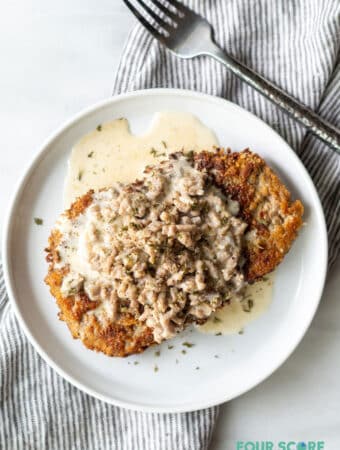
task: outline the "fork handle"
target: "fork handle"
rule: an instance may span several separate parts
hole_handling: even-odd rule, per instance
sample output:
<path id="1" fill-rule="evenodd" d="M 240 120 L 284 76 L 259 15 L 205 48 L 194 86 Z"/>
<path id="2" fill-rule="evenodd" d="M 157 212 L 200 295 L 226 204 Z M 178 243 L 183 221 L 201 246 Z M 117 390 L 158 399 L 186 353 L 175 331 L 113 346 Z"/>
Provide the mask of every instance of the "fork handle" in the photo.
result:
<path id="1" fill-rule="evenodd" d="M 211 56 L 226 66 L 232 73 L 251 86 L 287 113 L 311 132 L 327 144 L 340 155 L 340 130 L 335 127 L 306 106 L 264 78 L 260 75 L 232 57 L 228 56 L 220 47 L 212 43 L 211 49 L 204 53 Z"/>

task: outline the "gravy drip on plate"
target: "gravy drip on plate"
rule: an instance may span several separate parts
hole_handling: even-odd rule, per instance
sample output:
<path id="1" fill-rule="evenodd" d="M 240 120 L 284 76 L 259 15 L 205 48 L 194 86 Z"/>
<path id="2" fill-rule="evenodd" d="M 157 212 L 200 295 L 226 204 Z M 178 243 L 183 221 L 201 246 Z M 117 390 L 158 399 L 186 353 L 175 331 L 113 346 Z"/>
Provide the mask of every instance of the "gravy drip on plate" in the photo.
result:
<path id="1" fill-rule="evenodd" d="M 234 298 L 231 301 L 210 317 L 206 323 L 198 328 L 199 331 L 209 334 L 215 334 L 219 333 L 228 335 L 233 334 L 242 333 L 245 326 L 256 319 L 269 309 L 272 299 L 274 278 L 275 274 L 271 273 L 265 277 L 266 278 L 251 285 L 247 285 L 242 302 Z"/>
<path id="2" fill-rule="evenodd" d="M 204 125 L 194 116 L 188 113 L 178 112 L 161 112 L 156 114 L 150 128 L 145 134 L 135 136 L 131 133 L 127 119 L 123 118 L 99 125 L 96 129 L 83 137 L 73 148 L 68 166 L 68 172 L 65 182 L 64 201 L 65 207 L 69 207 L 76 198 L 91 189 L 98 189 L 110 186 L 117 182 L 132 182 L 136 179 L 141 177 L 145 166 L 159 162 L 171 153 L 180 150 L 189 151 L 210 150 L 219 144 L 213 132 Z M 208 320 L 206 324 L 197 328 L 200 332 L 212 334 L 220 333 L 225 334 L 233 334 L 241 332 L 244 327 L 264 313 L 270 306 L 272 295 L 273 275 L 268 275 L 266 281 L 260 281 L 246 288 L 246 298 L 253 300 L 253 307 L 248 307 L 240 304 L 239 299 L 234 299 Z M 250 311 L 245 312 L 244 307 Z"/>
<path id="3" fill-rule="evenodd" d="M 142 176 L 145 166 L 154 164 L 163 159 L 169 154 L 181 150 L 186 151 L 210 150 L 218 144 L 214 133 L 200 122 L 197 118 L 190 114 L 179 112 L 163 112 L 156 114 L 150 129 L 144 134 L 135 136 L 131 133 L 127 119 L 117 119 L 104 124 L 98 125 L 97 129 L 84 136 L 72 149 L 65 186 L 64 201 L 66 209 L 79 196 L 84 194 L 91 189 L 98 189 L 109 186 L 114 182 L 131 182 Z"/>

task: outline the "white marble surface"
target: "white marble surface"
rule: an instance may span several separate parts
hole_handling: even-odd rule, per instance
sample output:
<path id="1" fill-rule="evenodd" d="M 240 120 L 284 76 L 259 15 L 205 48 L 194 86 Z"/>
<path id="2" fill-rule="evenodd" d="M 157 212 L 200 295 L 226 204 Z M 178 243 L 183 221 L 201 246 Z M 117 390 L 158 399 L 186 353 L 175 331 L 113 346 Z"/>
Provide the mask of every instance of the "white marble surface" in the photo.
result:
<path id="1" fill-rule="evenodd" d="M 0 22 L 0 51 L 1 59 L 0 82 L 0 125 L 1 133 L 0 186 L 0 206 L 2 212 L 6 208 L 16 182 L 43 140 L 62 122 L 81 109 L 111 94 L 115 72 L 123 44 L 134 21 L 120 0 L 58 0 L 12 0 L 2 3 Z M 326 289 L 314 321 L 305 338 L 291 358 L 272 376 L 254 390 L 223 406 L 210 448 L 216 450 L 236 449 L 236 440 L 324 440 L 326 450 L 340 450 L 340 259 L 337 264 L 329 274 Z M 3 224 L 0 216 L 0 230 Z"/>

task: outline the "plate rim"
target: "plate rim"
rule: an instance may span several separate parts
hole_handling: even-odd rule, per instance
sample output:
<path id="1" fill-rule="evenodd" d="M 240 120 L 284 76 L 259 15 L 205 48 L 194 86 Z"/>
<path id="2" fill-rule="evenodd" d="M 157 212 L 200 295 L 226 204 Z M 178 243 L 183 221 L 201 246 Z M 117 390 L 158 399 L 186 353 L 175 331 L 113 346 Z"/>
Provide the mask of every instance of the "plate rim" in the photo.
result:
<path id="1" fill-rule="evenodd" d="M 301 342 L 312 322 L 320 302 L 326 281 L 328 253 L 328 241 L 326 224 L 322 206 L 317 190 L 307 170 L 297 155 L 289 145 L 277 132 L 261 119 L 249 111 L 234 103 L 224 98 L 189 90 L 166 88 L 153 88 L 134 91 L 113 96 L 95 103 L 83 109 L 66 120 L 53 132 L 48 135 L 23 171 L 16 184 L 4 218 L 4 223 L 2 237 L 2 253 L 4 280 L 10 302 L 20 326 L 29 341 L 44 361 L 64 379 L 85 393 L 112 405 L 143 412 L 166 413 L 180 413 L 198 410 L 218 405 L 238 397 L 254 388 L 268 378 L 283 365 Z M 309 188 L 314 194 L 317 207 L 315 211 L 320 227 L 320 234 L 322 245 L 320 282 L 315 296 L 316 300 L 314 306 L 310 311 L 310 317 L 301 330 L 297 340 L 289 347 L 280 359 L 280 363 L 270 370 L 254 379 L 252 384 L 244 389 L 240 389 L 232 395 L 221 395 L 219 400 L 194 400 L 189 404 L 171 407 L 146 405 L 121 400 L 104 395 L 87 386 L 62 369 L 45 351 L 34 337 L 26 323 L 15 298 L 10 267 L 10 252 L 11 230 L 17 205 L 25 184 L 35 169 L 40 160 L 49 152 L 49 148 L 58 137 L 68 129 L 84 118 L 97 110 L 125 99 L 132 99 L 138 97 L 155 96 L 163 96 L 169 95 L 181 97 L 187 97 L 213 102 L 220 105 L 228 105 L 258 121 L 277 137 L 305 173 L 309 184 Z"/>

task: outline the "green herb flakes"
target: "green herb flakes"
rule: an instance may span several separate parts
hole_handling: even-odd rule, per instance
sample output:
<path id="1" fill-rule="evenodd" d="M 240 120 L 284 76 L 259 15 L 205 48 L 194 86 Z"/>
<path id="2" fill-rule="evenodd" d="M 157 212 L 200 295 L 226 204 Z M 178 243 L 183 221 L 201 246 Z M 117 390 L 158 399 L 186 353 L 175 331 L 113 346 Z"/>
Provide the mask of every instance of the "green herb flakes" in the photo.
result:
<path id="1" fill-rule="evenodd" d="M 100 132 L 102 131 L 102 126 L 100 123 L 96 128 L 97 131 Z"/>
<path id="2" fill-rule="evenodd" d="M 92 158 L 94 153 L 92 150 L 87 156 L 88 158 Z"/>
<path id="3" fill-rule="evenodd" d="M 156 351 L 155 354 L 156 357 L 159 357 L 161 353 L 160 351 Z"/>
<path id="4" fill-rule="evenodd" d="M 166 155 L 163 151 L 163 153 L 157 152 L 157 150 L 156 149 L 152 147 L 150 151 L 150 154 L 153 155 L 154 158 L 161 157 L 161 156 L 165 156 Z"/>
<path id="5" fill-rule="evenodd" d="M 154 367 L 154 372 L 158 372 L 159 370 L 158 366 L 156 364 Z"/>
<path id="6" fill-rule="evenodd" d="M 43 225 L 43 219 L 39 218 L 40 217 L 35 217 L 34 219 L 34 223 L 37 225 Z"/>
<path id="7" fill-rule="evenodd" d="M 248 313 L 251 312 L 252 309 L 254 305 L 254 301 L 252 299 L 248 299 L 247 301 L 243 303 L 243 311 Z"/>
<path id="8" fill-rule="evenodd" d="M 182 344 L 182 345 L 188 348 L 192 348 L 195 344 L 189 342 L 185 342 L 183 343 Z"/>

